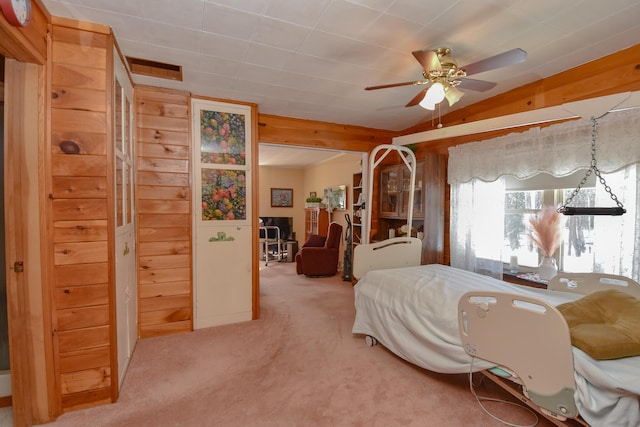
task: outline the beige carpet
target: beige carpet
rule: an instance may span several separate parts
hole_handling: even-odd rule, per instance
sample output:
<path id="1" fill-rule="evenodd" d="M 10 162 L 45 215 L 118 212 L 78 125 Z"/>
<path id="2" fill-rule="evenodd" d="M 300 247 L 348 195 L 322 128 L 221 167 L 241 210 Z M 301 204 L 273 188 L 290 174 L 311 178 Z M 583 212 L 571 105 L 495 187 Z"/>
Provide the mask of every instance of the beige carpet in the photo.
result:
<path id="1" fill-rule="evenodd" d="M 307 278 L 296 275 L 294 263 L 272 263 L 267 267 L 261 266 L 262 318 L 256 321 L 211 328 L 185 334 L 142 340 L 137 345 L 117 403 L 64 414 L 50 426 L 409 426 L 497 426 L 502 425 L 483 412 L 469 391 L 466 375 L 438 375 L 415 367 L 403 361 L 381 346 L 366 347 L 363 337 L 350 333 L 354 315 L 352 286 L 338 275 L 332 278 Z M 493 411 L 512 422 L 530 425 L 534 416 L 519 408 L 491 405 Z M 480 393 L 496 394 L 495 385 L 482 384 Z M 539 425 L 551 425 L 542 420 Z"/>

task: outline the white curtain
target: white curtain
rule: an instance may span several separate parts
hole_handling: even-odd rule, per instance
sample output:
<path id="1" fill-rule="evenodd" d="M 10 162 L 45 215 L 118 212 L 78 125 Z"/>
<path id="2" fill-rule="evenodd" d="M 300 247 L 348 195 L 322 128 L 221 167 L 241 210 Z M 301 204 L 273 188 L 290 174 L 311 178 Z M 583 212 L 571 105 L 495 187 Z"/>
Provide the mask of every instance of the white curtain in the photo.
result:
<path id="1" fill-rule="evenodd" d="M 591 119 L 581 119 L 541 128 L 533 128 L 521 133 L 515 133 L 489 140 L 465 144 L 449 148 L 448 180 L 451 187 L 451 265 L 500 277 L 502 270 L 500 247 L 502 246 L 504 205 L 504 186 L 502 177 L 509 174 L 523 180 L 543 171 L 557 177 L 566 176 L 580 169 L 588 169 L 591 164 Z M 597 167 L 627 211 L 622 217 L 595 217 L 594 233 L 618 236 L 609 247 L 597 247 L 592 271 L 620 274 L 640 280 L 640 222 L 637 204 L 640 200 L 640 109 L 608 113 L 597 121 L 596 146 Z M 609 195 L 598 181 L 596 191 L 599 206 L 615 206 Z"/>
<path id="2" fill-rule="evenodd" d="M 581 119 L 541 128 L 533 128 L 521 133 L 515 133 L 489 140 L 460 145 L 449 149 L 449 159 L 448 180 L 450 184 L 467 182 L 475 178 L 488 182 L 495 181 L 499 176 L 510 175 L 522 179 L 531 177 L 541 172 L 546 172 L 557 177 L 569 175 L 577 170 L 588 168 L 591 163 L 591 119 Z M 610 113 L 598 120 L 597 135 L 597 166 L 603 172 L 612 172 L 632 164 L 640 162 L 640 109 Z"/>
<path id="3" fill-rule="evenodd" d="M 640 164 L 635 164 L 626 167 L 616 173 L 604 175 L 607 183 L 612 189 L 627 211 L 624 215 L 616 217 L 604 216 L 594 216 L 594 241 L 598 241 L 598 246 L 594 248 L 594 263 L 590 271 L 622 275 L 640 282 L 640 221 L 638 209 L 638 203 L 640 203 Z M 613 206 L 613 201 L 602 185 L 596 182 L 596 206 Z"/>
<path id="4" fill-rule="evenodd" d="M 492 182 L 487 183 L 477 179 L 451 186 L 451 213 L 450 242 L 451 266 L 495 277 L 502 278 L 502 270 L 501 252 L 504 221 L 504 196 L 505 192 L 504 181 L 501 177 Z"/>

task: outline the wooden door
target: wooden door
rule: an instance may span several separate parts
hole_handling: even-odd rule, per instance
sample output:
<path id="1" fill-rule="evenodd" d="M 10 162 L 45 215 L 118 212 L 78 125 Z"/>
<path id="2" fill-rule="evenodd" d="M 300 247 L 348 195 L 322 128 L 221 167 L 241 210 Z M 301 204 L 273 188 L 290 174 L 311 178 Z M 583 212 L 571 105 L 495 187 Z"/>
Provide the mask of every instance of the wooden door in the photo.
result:
<path id="1" fill-rule="evenodd" d="M 118 53 L 114 50 L 114 141 L 114 153 L 115 224 L 116 228 L 115 249 L 116 305 L 118 372 L 119 387 L 121 385 L 138 337 L 137 330 L 137 296 L 135 218 L 134 212 L 133 129 L 133 88 L 122 63 L 119 59 Z"/>
<path id="2" fill-rule="evenodd" d="M 194 192 L 193 196 L 194 206 L 194 329 L 252 319 L 252 280 L 253 276 L 252 217 L 252 110 L 249 106 L 197 99 L 192 100 L 194 155 Z"/>

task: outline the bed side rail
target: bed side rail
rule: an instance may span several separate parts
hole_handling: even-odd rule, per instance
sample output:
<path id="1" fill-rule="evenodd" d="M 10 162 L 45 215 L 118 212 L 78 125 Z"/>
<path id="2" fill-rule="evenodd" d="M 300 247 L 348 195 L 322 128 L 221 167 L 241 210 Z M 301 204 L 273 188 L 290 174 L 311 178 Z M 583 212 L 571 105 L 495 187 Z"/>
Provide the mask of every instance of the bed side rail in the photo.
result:
<path id="1" fill-rule="evenodd" d="M 357 279 L 362 278 L 367 271 L 375 270 L 415 266 L 419 266 L 421 262 L 422 240 L 412 237 L 397 237 L 370 244 L 361 244 L 356 246 L 354 251 L 353 268 L 353 276 Z"/>
<path id="2" fill-rule="evenodd" d="M 470 355 L 492 362 L 518 377 L 516 381 L 522 384 L 526 396 L 546 412 L 559 419 L 576 417 L 578 413 L 574 395 L 576 387 L 574 377 L 573 356 L 568 326 L 560 312 L 552 306 L 541 300 L 510 293 L 474 291 L 465 293 L 459 301 L 458 308 L 459 331 L 465 351 Z"/>
<path id="3" fill-rule="evenodd" d="M 552 290 L 570 292 L 586 295 L 595 292 L 604 290 L 615 289 L 628 293 L 637 298 L 640 298 L 640 284 L 632 279 L 618 275 L 599 273 L 576 273 L 560 272 L 548 282 L 548 289 Z"/>

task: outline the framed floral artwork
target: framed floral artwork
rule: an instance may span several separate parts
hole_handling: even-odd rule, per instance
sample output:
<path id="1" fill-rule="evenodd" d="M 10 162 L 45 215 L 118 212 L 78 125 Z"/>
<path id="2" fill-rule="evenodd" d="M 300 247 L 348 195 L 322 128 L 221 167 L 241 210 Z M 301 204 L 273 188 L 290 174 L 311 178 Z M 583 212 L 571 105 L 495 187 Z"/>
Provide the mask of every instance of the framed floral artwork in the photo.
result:
<path id="1" fill-rule="evenodd" d="M 247 220 L 246 203 L 246 174 L 244 170 L 224 169 L 201 169 L 202 195 L 202 221 L 217 220 Z"/>
<path id="2" fill-rule="evenodd" d="M 293 189 L 271 188 L 271 207 L 293 207 Z"/>
<path id="3" fill-rule="evenodd" d="M 246 165 L 246 141 L 245 137 L 246 121 L 245 115 L 228 112 L 204 110 L 200 110 L 200 155 L 202 163 L 215 164 Z"/>
<path id="4" fill-rule="evenodd" d="M 193 127 L 195 143 L 195 163 L 194 173 L 196 193 L 194 203 L 198 219 L 204 223 L 212 224 L 218 221 L 241 223 L 245 224 L 251 221 L 250 211 L 251 177 L 250 173 L 251 143 L 251 111 L 249 107 L 207 100 L 195 100 L 193 104 Z"/>

